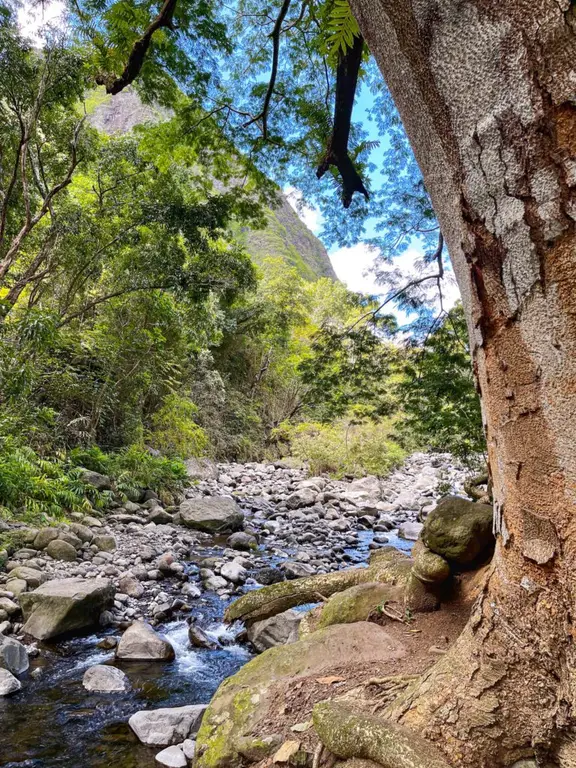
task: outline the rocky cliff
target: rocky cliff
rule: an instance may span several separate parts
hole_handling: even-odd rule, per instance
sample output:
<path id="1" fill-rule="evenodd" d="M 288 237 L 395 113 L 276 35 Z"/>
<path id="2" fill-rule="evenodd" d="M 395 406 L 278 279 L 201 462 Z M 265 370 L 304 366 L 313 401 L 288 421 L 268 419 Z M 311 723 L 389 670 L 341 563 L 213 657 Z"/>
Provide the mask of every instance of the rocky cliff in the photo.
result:
<path id="1" fill-rule="evenodd" d="M 285 196 L 281 193 L 279 206 L 274 209 L 267 209 L 267 228 L 260 230 L 242 229 L 239 235 L 255 262 L 261 264 L 266 257 L 279 257 L 295 267 L 304 278 L 312 280 L 322 277 L 337 279 L 326 250 L 320 240 L 306 227 L 290 204 Z M 113 97 L 109 96 L 99 90 L 92 93 L 87 100 L 87 108 L 92 126 L 108 134 L 129 132 L 135 126 L 146 122 L 166 119 L 170 114 L 164 109 L 143 104 L 136 93 L 129 89 Z"/>

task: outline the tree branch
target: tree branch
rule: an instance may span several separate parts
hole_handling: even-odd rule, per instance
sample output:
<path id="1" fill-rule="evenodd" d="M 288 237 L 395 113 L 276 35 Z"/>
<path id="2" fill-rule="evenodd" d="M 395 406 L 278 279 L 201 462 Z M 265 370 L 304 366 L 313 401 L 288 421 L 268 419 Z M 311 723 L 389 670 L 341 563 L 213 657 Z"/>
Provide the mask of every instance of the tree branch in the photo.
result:
<path id="1" fill-rule="evenodd" d="M 348 145 L 349 141 L 352 114 L 360 67 L 363 53 L 364 41 L 362 36 L 356 36 L 352 47 L 344 53 L 340 52 L 337 69 L 333 131 L 324 157 L 317 169 L 317 178 L 322 178 L 332 164 L 338 169 L 343 183 L 342 201 L 345 208 L 350 206 L 354 192 L 360 192 L 368 200 L 369 195 L 359 174 L 350 158 Z"/>
<path id="2" fill-rule="evenodd" d="M 283 0 L 282 5 L 271 34 L 273 45 L 272 65 L 270 77 L 261 112 L 244 125 L 245 128 L 261 120 L 263 138 L 266 139 L 268 131 L 267 126 L 267 122 L 270 104 L 275 86 L 277 77 L 280 46 L 280 37 L 282 30 L 282 25 L 290 6 L 291 0 Z"/>
<path id="3" fill-rule="evenodd" d="M 121 75 L 111 82 L 103 75 L 99 75 L 95 80 L 100 85 L 105 85 L 107 93 L 114 95 L 120 92 L 134 81 L 140 73 L 154 34 L 159 28 L 167 28 L 174 31 L 173 18 L 177 0 L 165 0 L 158 14 L 148 27 L 142 36 L 134 43 L 125 67 Z"/>

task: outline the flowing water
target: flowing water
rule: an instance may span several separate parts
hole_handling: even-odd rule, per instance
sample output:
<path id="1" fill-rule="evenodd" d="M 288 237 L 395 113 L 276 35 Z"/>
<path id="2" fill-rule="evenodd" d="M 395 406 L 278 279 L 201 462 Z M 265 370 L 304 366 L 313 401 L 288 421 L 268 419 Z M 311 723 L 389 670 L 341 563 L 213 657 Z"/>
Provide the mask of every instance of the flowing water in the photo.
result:
<path id="1" fill-rule="evenodd" d="M 106 633 L 75 638 L 41 647 L 41 654 L 31 661 L 30 671 L 21 692 L 11 697 L 0 698 L 0 768 L 153 768 L 155 755 L 160 748 L 149 748 L 139 743 L 127 724 L 130 714 L 146 708 L 169 707 L 208 702 L 221 682 L 236 671 L 251 658 L 250 650 L 234 640 L 241 627 L 224 627 L 222 618 L 227 602 L 206 591 L 195 601 L 191 613 L 212 637 L 222 641 L 222 649 L 212 650 L 191 648 L 188 641 L 186 620 L 169 623 L 160 628 L 176 649 L 176 660 L 170 663 L 115 663 L 113 651 L 103 651 L 95 645 Z M 127 674 L 134 690 L 124 694 L 105 694 L 89 693 L 82 687 L 82 677 L 88 666 L 113 662 Z M 367 561 L 372 531 L 361 531 L 357 547 L 346 550 L 352 563 Z M 391 534 L 389 543 L 406 551 L 412 544 Z M 216 554 L 220 551 L 213 546 L 198 552 L 198 559 Z M 270 564 L 276 563 L 279 558 L 270 558 Z"/>

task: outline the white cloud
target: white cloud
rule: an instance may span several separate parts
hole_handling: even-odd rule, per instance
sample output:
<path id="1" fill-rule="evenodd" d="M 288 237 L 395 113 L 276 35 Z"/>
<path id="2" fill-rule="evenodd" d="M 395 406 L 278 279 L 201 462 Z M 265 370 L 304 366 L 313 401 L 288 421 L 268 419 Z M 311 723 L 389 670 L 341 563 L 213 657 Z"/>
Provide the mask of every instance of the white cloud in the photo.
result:
<path id="1" fill-rule="evenodd" d="M 17 20 L 22 34 L 29 38 L 35 44 L 40 46 L 43 42 L 45 37 L 45 33 L 48 27 L 61 29 L 64 25 L 66 6 L 64 0 L 50 0 L 38 3 L 25 0 L 18 10 Z"/>
<path id="2" fill-rule="evenodd" d="M 330 254 L 332 265 L 338 277 L 350 290 L 370 294 L 380 294 L 383 290 L 382 286 L 377 285 L 372 274 L 367 273 L 373 266 L 378 252 L 365 244 L 360 243 L 350 247 L 343 247 Z"/>
<path id="3" fill-rule="evenodd" d="M 284 192 L 290 204 L 303 222 L 315 235 L 320 231 L 322 224 L 322 216 L 319 210 L 310 206 L 306 205 L 303 201 L 302 193 L 297 189 L 290 186 L 284 187 Z"/>

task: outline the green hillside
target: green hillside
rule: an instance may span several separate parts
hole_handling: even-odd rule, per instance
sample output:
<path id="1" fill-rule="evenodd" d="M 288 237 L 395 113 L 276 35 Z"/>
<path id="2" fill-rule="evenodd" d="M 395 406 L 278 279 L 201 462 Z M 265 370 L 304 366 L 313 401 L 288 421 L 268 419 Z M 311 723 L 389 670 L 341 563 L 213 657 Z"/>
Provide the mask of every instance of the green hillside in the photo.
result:
<path id="1" fill-rule="evenodd" d="M 305 279 L 310 280 L 326 277 L 337 279 L 326 250 L 322 243 L 307 227 L 301 220 L 284 195 L 280 194 L 280 205 L 275 209 L 266 209 L 268 226 L 262 230 L 241 229 L 237 234 L 256 263 L 261 265 L 266 257 L 279 257 L 296 268 Z M 87 101 L 87 108 L 91 125 L 109 134 L 129 132 L 134 126 L 145 122 L 161 120 L 168 116 L 167 111 L 143 104 L 136 93 L 131 90 L 124 91 L 113 97 L 107 96 L 99 89 L 91 94 Z"/>

